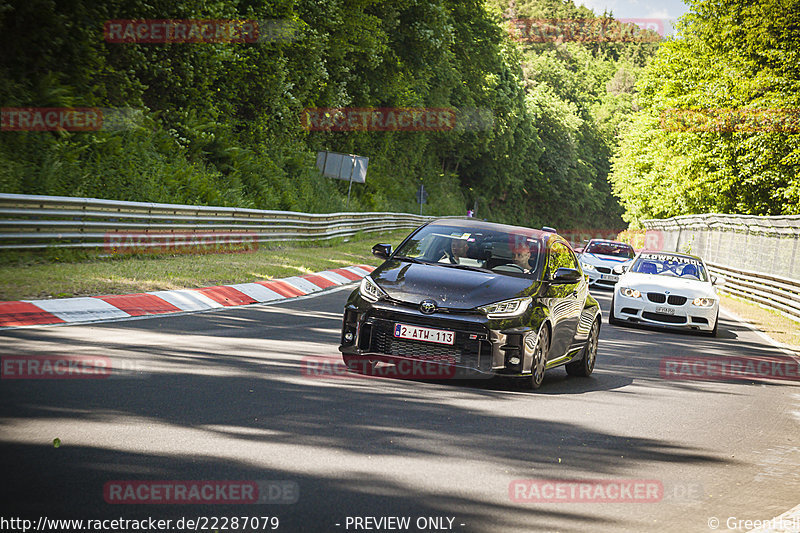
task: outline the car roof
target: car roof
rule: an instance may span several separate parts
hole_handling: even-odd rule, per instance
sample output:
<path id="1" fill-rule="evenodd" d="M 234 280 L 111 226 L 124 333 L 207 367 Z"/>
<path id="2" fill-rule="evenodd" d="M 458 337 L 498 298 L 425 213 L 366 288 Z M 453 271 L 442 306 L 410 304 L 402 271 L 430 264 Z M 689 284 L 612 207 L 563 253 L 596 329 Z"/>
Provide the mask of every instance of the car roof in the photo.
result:
<path id="1" fill-rule="evenodd" d="M 678 252 L 658 250 L 641 250 L 638 255 L 645 254 L 655 254 L 668 255 L 680 257 L 693 259 L 704 263 L 701 257 L 689 254 Z"/>
<path id="2" fill-rule="evenodd" d="M 556 234 L 532 228 L 484 221 L 470 218 L 462 219 L 441 218 L 430 221 L 429 224 L 445 224 L 450 226 L 461 227 L 471 229 L 480 229 L 502 231 L 511 233 L 516 232 L 521 232 L 533 237 L 545 239 L 554 236 L 558 236 Z M 559 236 L 560 240 L 564 239 Z"/>
<path id="3" fill-rule="evenodd" d="M 619 244 L 627 246 L 632 248 L 632 247 L 629 243 L 621 242 L 623 241 L 618 241 L 603 239 L 591 239 L 587 245 L 592 243 L 595 242 L 602 243 L 615 244 Z"/>

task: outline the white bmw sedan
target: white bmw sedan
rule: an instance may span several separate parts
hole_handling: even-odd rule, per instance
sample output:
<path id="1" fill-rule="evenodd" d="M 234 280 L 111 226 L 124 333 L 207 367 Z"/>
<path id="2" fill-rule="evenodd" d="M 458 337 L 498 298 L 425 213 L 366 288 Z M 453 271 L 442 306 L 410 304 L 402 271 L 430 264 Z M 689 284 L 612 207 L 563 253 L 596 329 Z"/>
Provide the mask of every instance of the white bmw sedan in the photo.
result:
<path id="1" fill-rule="evenodd" d="M 622 242 L 598 239 L 592 239 L 583 250 L 579 257 L 583 271 L 587 277 L 590 287 L 602 287 L 613 288 L 616 284 L 623 267 L 630 266 L 635 254 L 634 250 L 631 245 Z"/>
<path id="2" fill-rule="evenodd" d="M 719 298 L 704 262 L 698 257 L 679 253 L 642 251 L 635 259 L 632 265 L 619 279 L 612 300 L 609 323 L 617 325 L 628 322 L 676 328 L 697 330 L 716 337 L 719 308 Z"/>

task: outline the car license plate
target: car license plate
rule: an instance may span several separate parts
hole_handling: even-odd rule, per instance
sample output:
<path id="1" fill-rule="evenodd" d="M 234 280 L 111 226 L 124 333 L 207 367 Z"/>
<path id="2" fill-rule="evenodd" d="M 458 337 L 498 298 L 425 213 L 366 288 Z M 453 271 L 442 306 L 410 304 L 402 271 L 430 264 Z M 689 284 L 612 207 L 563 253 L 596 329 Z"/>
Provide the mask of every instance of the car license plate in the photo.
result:
<path id="1" fill-rule="evenodd" d="M 394 336 L 398 338 L 408 339 L 450 345 L 454 344 L 455 333 L 451 331 L 420 327 L 398 323 L 395 325 Z"/>
<path id="2" fill-rule="evenodd" d="M 618 281 L 619 277 L 620 276 L 608 274 L 601 274 L 600 278 L 603 280 L 616 281 L 614 282 Z"/>
<path id="3" fill-rule="evenodd" d="M 673 315 L 676 313 L 675 312 L 674 308 L 668 307 L 657 307 L 656 310 L 657 313 L 665 314 L 669 315 Z"/>

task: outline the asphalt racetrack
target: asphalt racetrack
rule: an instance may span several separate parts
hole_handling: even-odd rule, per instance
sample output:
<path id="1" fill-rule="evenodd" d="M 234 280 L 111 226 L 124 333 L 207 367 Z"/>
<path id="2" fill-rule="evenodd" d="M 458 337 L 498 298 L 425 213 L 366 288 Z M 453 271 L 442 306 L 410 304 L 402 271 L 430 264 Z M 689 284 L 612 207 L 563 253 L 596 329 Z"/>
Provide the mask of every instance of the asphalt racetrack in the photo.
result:
<path id="1" fill-rule="evenodd" d="M 767 520 L 797 505 L 800 492 L 800 388 L 796 379 L 696 380 L 664 375 L 664 357 L 771 357 L 784 355 L 744 325 L 722 315 L 718 338 L 606 324 L 611 292 L 593 291 L 604 310 L 596 372 L 589 378 L 568 378 L 562 367 L 548 372 L 541 390 L 528 392 L 502 380 L 424 382 L 399 379 L 308 375 L 308 361 L 341 361 L 337 349 L 343 304 L 352 286 L 302 299 L 188 315 L 99 324 L 19 329 L 0 332 L 0 355 L 5 358 L 37 355 L 94 358 L 111 362 L 112 372 L 97 379 L 5 379 L 0 382 L 0 457 L 2 518 L 133 519 L 172 520 L 170 530 L 284 531 L 288 532 L 411 531 L 708 532 L 715 517 L 726 532 L 726 520 Z M 190 490 L 211 483 L 217 491 L 201 503 L 167 503 L 163 486 L 181 485 Z M 243 502 L 240 483 L 262 490 L 258 503 Z M 593 492 L 574 492 L 582 482 Z M 201 520 L 189 529 L 186 519 Z"/>

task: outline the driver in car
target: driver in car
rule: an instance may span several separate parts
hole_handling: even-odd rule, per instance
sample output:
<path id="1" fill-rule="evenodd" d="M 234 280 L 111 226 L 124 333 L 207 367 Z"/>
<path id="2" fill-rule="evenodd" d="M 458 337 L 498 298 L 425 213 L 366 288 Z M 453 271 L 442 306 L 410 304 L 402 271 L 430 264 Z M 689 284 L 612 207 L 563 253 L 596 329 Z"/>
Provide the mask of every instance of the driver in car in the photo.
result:
<path id="1" fill-rule="evenodd" d="M 512 251 L 513 263 L 522 269 L 524 273 L 530 273 L 531 271 L 529 260 L 530 260 L 531 253 L 530 248 L 526 245 L 520 245 L 513 248 Z"/>
<path id="2" fill-rule="evenodd" d="M 468 249 L 468 243 L 466 239 L 451 239 L 451 246 L 452 262 L 456 264 L 461 263 L 461 259 L 467 257 Z"/>

